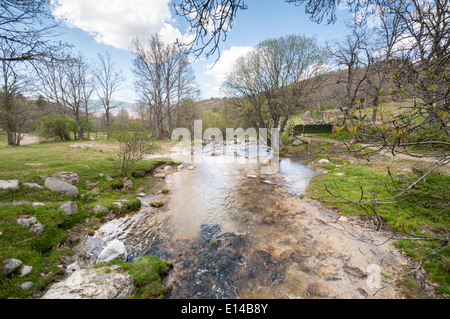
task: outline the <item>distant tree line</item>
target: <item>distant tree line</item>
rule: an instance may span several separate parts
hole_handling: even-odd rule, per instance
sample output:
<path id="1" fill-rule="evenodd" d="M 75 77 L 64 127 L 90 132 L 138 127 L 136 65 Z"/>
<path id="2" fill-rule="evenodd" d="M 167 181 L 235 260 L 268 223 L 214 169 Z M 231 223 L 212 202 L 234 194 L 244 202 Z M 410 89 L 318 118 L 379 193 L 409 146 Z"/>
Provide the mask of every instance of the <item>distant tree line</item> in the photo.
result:
<path id="1" fill-rule="evenodd" d="M 7 132 L 7 143 L 12 146 L 19 145 L 24 132 L 34 130 L 45 138 L 66 140 L 72 138 L 80 140 L 89 139 L 93 130 L 104 130 L 109 140 L 113 123 L 125 114 L 120 110 L 121 104 L 115 100 L 117 92 L 123 87 L 125 80 L 122 70 L 118 70 L 110 54 L 98 54 L 97 59 L 90 61 L 80 53 L 74 52 L 71 44 L 52 41 L 58 31 L 59 21 L 55 21 L 51 13 L 49 0 L 27 1 L 13 0 L 0 4 L 0 127 Z M 185 116 L 183 110 L 192 109 L 194 100 L 199 95 L 193 71 L 187 56 L 174 44 L 169 45 L 164 43 L 154 34 L 144 45 L 137 40 L 133 41 L 135 85 L 136 91 L 139 97 L 137 111 L 141 120 L 156 138 L 168 136 L 174 127 L 192 120 L 190 115 Z M 99 116 L 99 109 L 103 115 Z M 128 121 L 132 121 L 127 114 Z"/>

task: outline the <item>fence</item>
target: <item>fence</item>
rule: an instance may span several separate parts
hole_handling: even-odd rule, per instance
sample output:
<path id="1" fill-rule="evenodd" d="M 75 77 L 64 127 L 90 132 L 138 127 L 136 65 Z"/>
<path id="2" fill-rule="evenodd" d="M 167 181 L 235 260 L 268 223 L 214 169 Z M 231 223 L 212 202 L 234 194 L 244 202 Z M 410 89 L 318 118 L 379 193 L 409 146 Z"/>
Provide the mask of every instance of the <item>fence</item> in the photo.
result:
<path id="1" fill-rule="evenodd" d="M 333 124 L 310 124 L 308 125 L 295 125 L 294 128 L 294 133 L 297 134 L 311 134 L 328 133 L 332 133 Z"/>

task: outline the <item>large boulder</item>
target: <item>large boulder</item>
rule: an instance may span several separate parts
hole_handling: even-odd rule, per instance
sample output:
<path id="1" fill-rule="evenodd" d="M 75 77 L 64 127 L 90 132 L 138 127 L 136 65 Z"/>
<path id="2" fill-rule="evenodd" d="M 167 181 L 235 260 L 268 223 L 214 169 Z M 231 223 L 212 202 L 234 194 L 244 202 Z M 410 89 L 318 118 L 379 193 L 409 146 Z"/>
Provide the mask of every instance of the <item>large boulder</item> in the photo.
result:
<path id="1" fill-rule="evenodd" d="M 53 285 L 49 289 L 41 299 L 129 299 L 135 293 L 136 289 L 134 284 L 134 280 L 132 276 L 124 272 L 123 268 L 119 266 L 112 266 L 110 267 L 104 267 L 96 269 L 82 269 L 74 272 L 64 280 Z"/>
<path id="2" fill-rule="evenodd" d="M 0 191 L 4 191 L 11 190 L 15 192 L 16 191 L 19 189 L 19 184 L 18 180 L 0 180 Z"/>
<path id="3" fill-rule="evenodd" d="M 68 215 L 70 215 L 78 213 L 78 205 L 71 201 L 68 202 L 60 206 L 59 209 L 60 210 L 65 214 Z"/>
<path id="4" fill-rule="evenodd" d="M 126 261 L 127 259 L 127 252 L 125 247 L 123 243 L 117 239 L 114 239 L 109 243 L 99 255 L 97 261 L 97 263 L 102 262 L 109 262 L 113 260 L 122 260 Z"/>
<path id="5" fill-rule="evenodd" d="M 94 236 L 86 236 L 83 241 L 73 248 L 75 252 L 74 256 L 70 258 L 71 261 L 75 261 L 81 268 L 88 268 L 95 265 L 98 257 L 102 251 L 103 251 L 107 244 L 104 240 L 98 237 Z"/>
<path id="6" fill-rule="evenodd" d="M 53 177 L 49 177 L 45 179 L 45 186 L 51 190 L 54 191 L 58 192 L 63 195 L 71 197 L 75 197 L 79 195 L 79 192 L 77 187 L 69 183 L 65 182 Z"/>

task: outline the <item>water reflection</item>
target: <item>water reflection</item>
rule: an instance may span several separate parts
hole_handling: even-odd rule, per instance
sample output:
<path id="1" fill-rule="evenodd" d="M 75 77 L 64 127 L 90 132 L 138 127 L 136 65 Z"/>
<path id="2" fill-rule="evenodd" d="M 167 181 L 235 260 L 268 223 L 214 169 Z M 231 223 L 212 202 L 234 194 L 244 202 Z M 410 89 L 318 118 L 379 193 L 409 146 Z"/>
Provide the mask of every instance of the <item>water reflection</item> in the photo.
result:
<path id="1" fill-rule="evenodd" d="M 278 174 L 258 174 L 260 164 L 227 163 L 215 157 L 205 158 L 201 164 L 197 164 L 195 170 L 184 172 L 180 174 L 172 174 L 167 177 L 167 186 L 172 190 L 167 215 L 171 215 L 170 227 L 176 234 L 188 236 L 192 239 L 200 235 L 201 224 L 219 225 L 222 233 L 228 232 L 243 233 L 248 231 L 247 226 L 242 224 L 240 215 L 255 209 L 255 205 L 264 211 L 269 209 L 280 200 L 274 192 L 274 188 L 283 188 L 292 195 L 304 194 L 308 183 L 315 172 L 300 162 L 287 158 L 280 160 L 280 170 Z"/>

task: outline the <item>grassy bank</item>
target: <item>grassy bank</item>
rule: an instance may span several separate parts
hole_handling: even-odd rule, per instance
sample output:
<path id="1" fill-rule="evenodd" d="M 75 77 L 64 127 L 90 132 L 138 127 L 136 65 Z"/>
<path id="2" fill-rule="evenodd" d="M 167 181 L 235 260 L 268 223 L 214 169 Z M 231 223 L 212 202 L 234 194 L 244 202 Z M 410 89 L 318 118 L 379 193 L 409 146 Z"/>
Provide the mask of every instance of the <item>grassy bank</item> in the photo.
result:
<path id="1" fill-rule="evenodd" d="M 20 185 L 18 192 L 6 191 L 0 193 L 0 261 L 9 258 L 19 259 L 25 264 L 33 267 L 31 273 L 24 277 L 13 276 L 9 279 L 0 275 L 0 298 L 25 298 L 32 292 L 43 288 L 64 272 L 61 266 L 72 253 L 71 248 L 86 234 L 91 233 L 104 222 L 105 214 L 93 213 L 94 205 L 103 205 L 111 210 L 118 209 L 113 203 L 120 200 L 125 204 L 122 213 L 139 209 L 140 203 L 135 196 L 141 192 L 149 192 L 157 183 L 151 174 L 141 174 L 149 171 L 157 165 L 174 164 L 170 159 L 156 159 L 139 161 L 131 170 L 128 177 L 134 183 L 130 189 L 121 188 L 122 182 L 118 175 L 119 168 L 113 152 L 90 149 L 86 150 L 69 148 L 70 143 L 45 143 L 16 147 L 0 146 L 0 180 L 19 179 Z M 74 172 L 79 176 L 79 182 L 74 184 L 79 190 L 80 194 L 74 198 L 69 198 L 46 188 L 44 182 L 46 177 L 56 175 L 60 172 Z M 23 215 L 34 216 L 44 227 L 43 232 L 37 236 L 30 233 L 27 228 L 17 224 L 17 219 Z M 61 212 L 57 207 L 70 200 L 78 205 L 78 213 L 68 216 Z M 28 188 L 23 185 L 24 182 L 36 183 L 45 189 Z M 33 281 L 33 286 L 25 291 L 19 286 L 26 281 Z M 35 201 L 46 205 L 34 206 Z M 4 263 L 0 262 L 0 274 Z"/>
<path id="2" fill-rule="evenodd" d="M 307 190 L 307 196 L 314 199 L 322 200 L 325 206 L 335 210 L 345 216 L 371 216 L 370 220 L 376 220 L 376 214 L 382 220 L 385 227 L 409 238 L 416 236 L 438 237 L 447 232 L 450 225 L 450 210 L 449 206 L 450 196 L 448 189 L 450 182 L 450 176 L 442 172 L 436 172 L 429 175 L 412 189 L 399 198 L 377 206 L 365 205 L 361 206 L 357 203 L 345 202 L 344 198 L 350 200 L 358 202 L 378 198 L 388 198 L 396 195 L 401 190 L 421 176 L 427 163 L 389 158 L 383 158 L 377 161 L 363 161 L 347 156 L 338 143 L 319 141 L 322 136 L 316 141 L 312 140 L 310 145 L 302 145 L 295 147 L 289 144 L 286 152 L 290 155 L 299 156 L 312 167 L 325 173 L 316 175 L 311 181 Z M 430 280 L 436 283 L 438 293 L 444 296 L 450 295 L 450 250 L 448 246 L 424 262 L 423 268 L 428 271 Z M 400 240 L 395 243 L 408 256 L 418 261 L 440 247 L 441 243 L 427 240 L 414 241 L 410 240 Z M 420 297 L 420 288 L 410 279 L 404 279 L 404 283 L 411 297 Z M 317 163 L 320 158 L 325 158 L 330 161 L 326 163 Z M 327 139 L 333 139 L 334 135 L 326 135 Z"/>

